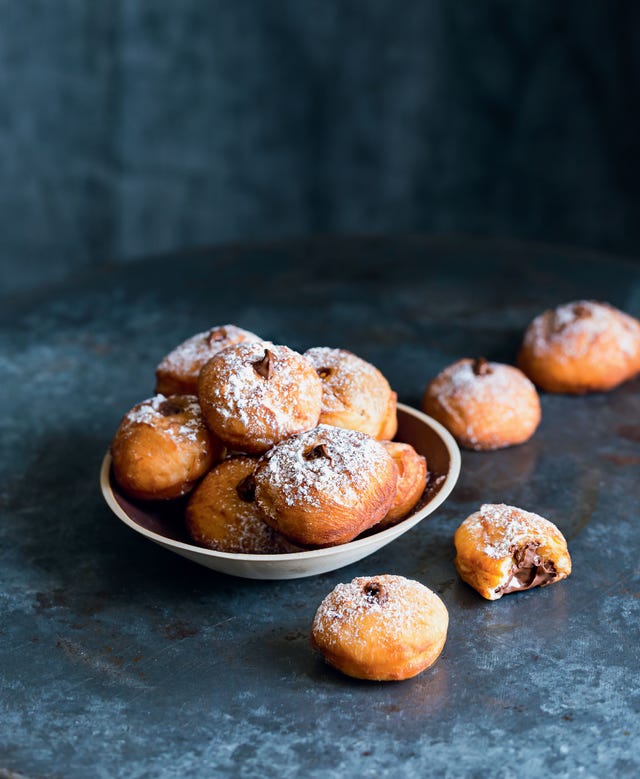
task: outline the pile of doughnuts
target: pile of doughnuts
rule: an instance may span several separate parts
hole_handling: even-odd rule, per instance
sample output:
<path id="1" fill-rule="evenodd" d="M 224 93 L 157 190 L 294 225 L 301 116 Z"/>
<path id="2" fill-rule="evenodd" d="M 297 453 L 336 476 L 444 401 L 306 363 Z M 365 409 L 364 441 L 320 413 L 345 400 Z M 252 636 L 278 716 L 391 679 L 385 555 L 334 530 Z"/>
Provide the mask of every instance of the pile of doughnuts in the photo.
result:
<path id="1" fill-rule="evenodd" d="M 277 554 L 348 543 L 366 530 L 386 528 L 407 516 L 422 497 L 427 483 L 427 462 L 409 445 L 391 441 L 397 430 L 396 395 L 381 372 L 371 364 L 344 349 L 317 347 L 301 354 L 283 345 L 276 345 L 232 324 L 194 335 L 172 350 L 156 368 L 156 395 L 136 405 L 123 418 L 111 445 L 113 476 L 124 493 L 138 500 L 167 500 L 189 495 L 185 511 L 185 526 L 193 542 L 204 547 L 228 553 Z"/>
<path id="2" fill-rule="evenodd" d="M 227 552 L 277 554 L 346 543 L 366 531 L 383 529 L 405 518 L 421 499 L 427 484 L 427 462 L 410 445 L 392 441 L 397 429 L 396 395 L 377 368 L 345 350 L 316 346 L 302 355 L 229 324 L 191 337 L 166 356 L 156 370 L 156 395 L 135 406 L 122 420 L 111 447 L 114 477 L 124 492 L 141 500 L 174 499 L 189 493 L 184 523 L 195 544 Z M 640 373 L 640 322 L 611 306 L 593 301 L 576 301 L 542 313 L 529 324 L 515 366 L 466 357 L 448 366 L 426 386 L 422 408 L 445 426 L 463 447 L 484 452 L 523 443 L 531 438 L 541 421 L 541 406 L 536 386 L 545 391 L 573 394 L 610 390 Z M 440 598 L 421 583 L 385 573 L 337 585 L 318 607 L 311 630 L 311 645 L 334 667 L 352 677 L 381 681 L 407 679 L 431 666 L 443 650 L 448 628 L 448 610 Z M 572 563 L 564 536 L 554 524 L 535 513 L 504 504 L 484 504 L 462 522 L 455 533 L 455 566 L 461 578 L 487 600 L 560 581 L 570 575 Z"/>

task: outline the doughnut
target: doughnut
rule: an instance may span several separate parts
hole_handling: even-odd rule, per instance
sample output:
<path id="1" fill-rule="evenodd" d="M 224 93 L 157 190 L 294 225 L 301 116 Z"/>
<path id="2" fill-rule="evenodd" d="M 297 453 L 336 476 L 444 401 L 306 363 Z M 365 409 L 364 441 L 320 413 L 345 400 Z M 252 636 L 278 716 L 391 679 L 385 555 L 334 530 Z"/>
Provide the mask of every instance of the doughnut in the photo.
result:
<path id="1" fill-rule="evenodd" d="M 422 405 L 424 411 L 445 426 L 462 447 L 475 450 L 493 450 L 525 442 L 533 435 L 541 419 L 540 401 L 534 385 L 521 371 L 514 367 L 477 358 L 460 360 L 447 367 L 428 384 L 424 395 Z"/>
<path id="2" fill-rule="evenodd" d="M 436 594 L 419 582 L 395 575 L 357 577 L 347 584 L 338 584 L 321 603 L 313 621 L 311 636 L 312 647 L 321 653 L 327 662 L 345 674 L 355 678 L 382 681 L 403 680 L 415 676 L 433 664 L 441 653 L 446 640 L 448 624 L 448 614 L 446 606 Z"/>
<path id="3" fill-rule="evenodd" d="M 640 373 L 640 321 L 605 303 L 581 300 L 547 310 L 534 319 L 527 328 L 518 357 L 518 365 L 536 385 L 549 392 L 575 394 L 610 390 Z"/>
<path id="4" fill-rule="evenodd" d="M 322 383 L 310 362 L 301 355 L 285 346 L 258 341 L 240 343 L 227 348 L 213 357 L 200 372 L 198 391 L 205 421 L 214 434 L 231 449 L 252 454 L 261 454 L 288 437 L 315 427 L 319 418 L 322 401 Z"/>
<path id="5" fill-rule="evenodd" d="M 554 524 L 538 515 L 513 506 L 502 504 L 483 504 L 479 510 L 465 519 L 455 533 L 454 540 L 456 551 L 455 565 L 461 578 L 488 600 L 496 600 L 507 594 L 539 586 L 543 587 L 566 578 L 571 572 L 571 562 L 565 538 Z"/>
<path id="6" fill-rule="evenodd" d="M 122 419 L 111 445 L 112 466 L 115 479 L 125 492 L 132 497 L 148 500 L 176 498 L 189 492 L 222 454 L 222 446 L 209 432 L 204 423 L 197 397 L 189 395 L 175 395 L 168 398 L 161 394 L 157 395 L 134 406 Z"/>
<path id="7" fill-rule="evenodd" d="M 397 395 L 392 391 L 387 380 L 379 370 L 369 363 L 352 353 L 343 349 L 324 347 L 314 347 L 303 354 L 313 365 L 322 381 L 323 394 L 320 423 L 360 431 L 380 440 L 393 438 L 397 429 L 396 402 Z"/>
<path id="8" fill-rule="evenodd" d="M 225 460 L 214 467 L 193 491 L 186 508 L 186 523 L 189 534 L 198 545 L 224 552 L 254 554 L 274 554 L 297 551 L 266 524 L 255 502 L 255 485 L 252 477 L 256 466 L 256 459 L 240 456 Z"/>
<path id="9" fill-rule="evenodd" d="M 392 504 L 387 514 L 377 525 L 375 529 L 383 529 L 396 523 L 407 515 L 419 501 L 426 487 L 427 481 L 427 463 L 425 458 L 417 453 L 411 445 L 399 442 L 383 441 L 383 445 L 395 462 L 398 472 L 396 491 Z"/>
<path id="10" fill-rule="evenodd" d="M 321 547 L 346 543 L 377 523 L 387 514 L 395 495 L 397 476 L 397 469 L 392 458 L 380 443 L 363 433 L 320 424 L 314 429 L 281 442 L 263 457 L 255 473 L 256 501 L 268 524 L 294 543 L 308 547 Z"/>
<path id="11" fill-rule="evenodd" d="M 201 369 L 213 356 L 223 349 L 236 343 L 260 340 L 258 336 L 231 324 L 227 324 L 197 334 L 187 339 L 165 356 L 156 369 L 156 392 L 167 395 L 176 394 L 197 394 L 198 378 Z"/>

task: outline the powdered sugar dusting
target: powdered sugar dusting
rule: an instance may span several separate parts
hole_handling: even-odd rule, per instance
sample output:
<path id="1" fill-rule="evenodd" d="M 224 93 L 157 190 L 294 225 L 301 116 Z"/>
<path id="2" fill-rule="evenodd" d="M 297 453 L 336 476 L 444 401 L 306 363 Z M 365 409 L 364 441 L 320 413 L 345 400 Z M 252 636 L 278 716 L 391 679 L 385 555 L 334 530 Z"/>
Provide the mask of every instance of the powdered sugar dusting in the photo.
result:
<path id="1" fill-rule="evenodd" d="M 561 305 L 555 309 L 546 311 L 533 320 L 525 334 L 525 344 L 537 356 L 545 355 L 549 350 L 556 350 L 560 343 L 564 357 L 571 358 L 581 357 L 586 354 L 597 339 L 605 336 L 615 342 L 620 351 L 627 355 L 640 355 L 640 322 L 607 304 L 585 300 L 581 300 Z"/>
<path id="2" fill-rule="evenodd" d="M 469 444 L 477 443 L 476 433 L 471 418 L 467 418 L 465 411 L 468 403 L 472 401 L 474 405 L 481 404 L 490 407 L 500 407 L 500 416 L 504 419 L 518 417 L 522 414 L 523 392 L 536 396 L 535 386 L 521 371 L 514 367 L 494 362 L 483 363 L 482 373 L 474 372 L 475 360 L 463 359 L 444 369 L 429 385 L 429 393 L 440 405 L 465 431 Z M 477 416 L 478 423 L 484 424 L 483 416 Z"/>
<path id="3" fill-rule="evenodd" d="M 525 543 L 536 534 L 542 538 L 552 529 L 558 533 L 560 532 L 555 525 L 537 514 L 504 504 L 483 504 L 478 512 L 471 515 L 463 524 L 470 530 L 479 532 L 484 553 L 492 559 L 500 559 L 511 557 L 514 550 Z"/>
<path id="4" fill-rule="evenodd" d="M 302 356 L 287 347 L 262 341 L 244 343 L 231 347 L 218 354 L 206 368 L 212 380 L 207 381 L 207 392 L 202 401 L 222 419 L 230 420 L 260 441 L 262 428 L 266 425 L 271 435 L 277 438 L 285 437 L 300 428 L 300 407 L 308 404 L 313 408 L 313 399 L 317 398 L 317 410 L 319 414 L 321 391 L 320 381 L 311 367 Z M 263 360 L 267 350 L 274 365 L 273 377 L 267 380 L 256 371 L 255 364 Z"/>
<path id="5" fill-rule="evenodd" d="M 163 430 L 166 434 L 177 442 L 186 441 L 196 442 L 206 429 L 197 397 L 190 395 L 172 396 L 168 398 L 162 394 L 158 394 L 133 407 L 125 416 L 122 423 L 122 429 L 125 435 L 138 425 L 146 425 Z M 171 407 L 171 414 L 164 413 L 168 403 Z"/>
<path id="6" fill-rule="evenodd" d="M 372 577 L 357 577 L 349 583 L 338 584 L 319 606 L 313 622 L 313 634 L 320 634 L 329 645 L 339 643 L 346 631 L 350 642 L 369 642 L 372 636 L 367 632 L 363 635 L 359 629 L 364 617 L 379 616 L 377 623 L 383 632 L 382 639 L 391 642 L 402 642 L 404 638 L 424 629 L 425 615 L 432 609 L 434 594 L 417 581 L 394 575 L 380 575 Z"/>
<path id="7" fill-rule="evenodd" d="M 358 503 L 361 495 L 369 486 L 371 474 L 385 470 L 389 456 L 381 445 L 365 434 L 355 431 L 320 424 L 317 428 L 293 437 L 279 444 L 266 454 L 264 463 L 256 473 L 256 480 L 270 485 L 270 489 L 279 492 L 287 506 L 302 505 L 316 508 L 321 505 L 318 495 L 323 495 L 337 505 L 352 506 Z M 312 457 L 313 450 L 322 446 L 325 452 Z"/>
<path id="8" fill-rule="evenodd" d="M 189 338 L 179 345 L 166 356 L 157 367 L 157 371 L 161 373 L 174 373 L 183 378 L 191 374 L 195 379 L 202 367 L 217 353 L 233 344 L 246 341 L 256 341 L 260 340 L 258 336 L 248 331 L 231 324 L 226 324 L 197 334 Z"/>
<path id="9" fill-rule="evenodd" d="M 367 402 L 371 403 L 376 399 L 372 392 L 375 387 L 387 383 L 377 368 L 356 355 L 344 349 L 325 347 L 315 347 L 306 351 L 304 355 L 312 364 L 323 380 L 323 411 L 338 411 L 363 392 L 363 388 L 367 388 Z M 387 397 L 385 396 L 382 411 L 386 410 Z"/>

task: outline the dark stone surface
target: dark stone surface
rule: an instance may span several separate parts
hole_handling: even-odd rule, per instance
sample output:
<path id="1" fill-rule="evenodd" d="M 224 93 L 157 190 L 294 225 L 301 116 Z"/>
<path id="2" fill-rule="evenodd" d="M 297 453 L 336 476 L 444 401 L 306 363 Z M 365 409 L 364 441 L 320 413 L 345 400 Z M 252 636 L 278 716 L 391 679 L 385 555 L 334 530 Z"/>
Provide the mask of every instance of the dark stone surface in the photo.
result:
<path id="1" fill-rule="evenodd" d="M 60 278 L 83 266 L 189 246 L 320 233 L 390 233 L 418 231 L 519 237 L 640 255 L 640 5 L 633 0 L 585 2 L 541 0 L 423 0 L 348 2 L 341 0 L 220 1 L 184 0 L 27 0 L 0 3 L 0 290 L 25 289 Z"/>
<path id="2" fill-rule="evenodd" d="M 640 385 L 637 379 L 610 393 L 577 398 L 544 394 L 542 427 L 527 445 L 490 454 L 464 452 L 460 484 L 441 509 L 395 543 L 347 569 L 304 580 L 262 583 L 216 575 L 143 540 L 112 517 L 98 492 L 98 466 L 123 412 L 152 392 L 155 363 L 181 339 L 208 326 L 231 321 L 299 349 L 321 344 L 346 346 L 381 367 L 404 402 L 415 406 L 429 377 L 457 357 L 479 355 L 511 362 L 526 323 L 544 307 L 584 296 L 602 299 L 640 316 L 640 269 L 605 258 L 540 250 L 519 244 L 414 239 L 306 241 L 179 255 L 123 266 L 106 266 L 62 286 L 3 305 L 0 323 L 2 438 L 0 505 L 0 772 L 15 771 L 30 777 L 201 777 L 385 776 L 498 777 L 550 774 L 559 777 L 637 776 L 640 769 L 639 611 Z M 411 681 L 389 684 L 360 683 L 335 673 L 312 654 L 307 636 L 317 604 L 337 582 L 384 571 L 416 578 L 440 593 L 450 610 L 450 633 L 443 655 L 434 667 Z M 517 504 L 551 518 L 567 534 L 575 571 L 566 582 L 488 603 L 459 581 L 452 563 L 454 529 L 481 501 Z"/>

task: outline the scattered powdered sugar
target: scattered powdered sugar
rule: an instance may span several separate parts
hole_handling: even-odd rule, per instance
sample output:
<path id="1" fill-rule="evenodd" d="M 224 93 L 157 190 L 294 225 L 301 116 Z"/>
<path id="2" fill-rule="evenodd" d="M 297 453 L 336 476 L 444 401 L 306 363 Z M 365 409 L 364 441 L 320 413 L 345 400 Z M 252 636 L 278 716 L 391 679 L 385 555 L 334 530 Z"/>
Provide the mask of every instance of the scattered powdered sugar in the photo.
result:
<path id="1" fill-rule="evenodd" d="M 535 535 L 544 537 L 552 529 L 559 533 L 555 525 L 537 514 L 504 504 L 483 504 L 478 512 L 471 515 L 463 524 L 468 530 L 480 532 L 480 541 L 484 546 L 483 550 L 486 555 L 494 559 L 500 559 L 512 556 L 514 549 L 520 546 Z"/>
<path id="2" fill-rule="evenodd" d="M 303 356 L 285 346 L 262 341 L 240 343 L 219 353 L 207 367 L 207 393 L 202 395 L 204 403 L 220 417 L 238 424 L 259 440 L 261 427 L 266 424 L 276 437 L 283 437 L 300 428 L 301 409 L 308 405 L 319 413 L 322 388 L 316 373 Z M 268 352 L 273 374 L 267 379 L 256 370 L 256 364 L 265 359 Z"/>
<path id="3" fill-rule="evenodd" d="M 220 543 L 212 543 L 210 548 L 216 548 L 221 551 L 237 553 L 254 554 L 275 554 L 293 551 L 294 547 L 290 545 L 265 523 L 262 518 L 255 502 L 246 502 L 238 500 L 233 502 L 234 515 L 229 524 L 229 529 L 232 533 L 232 538 Z"/>
<path id="4" fill-rule="evenodd" d="M 363 492 L 370 487 L 371 475 L 386 470 L 389 456 L 383 446 L 367 435 L 359 432 L 326 425 L 321 426 L 283 441 L 268 452 L 256 474 L 256 480 L 278 493 L 288 506 L 301 505 L 321 507 L 320 495 L 336 504 L 348 507 L 359 504 Z"/>
<path id="5" fill-rule="evenodd" d="M 338 643 L 343 636 L 354 642 L 371 642 L 371 634 L 359 635 L 360 624 L 365 616 L 379 615 L 378 630 L 383 630 L 379 638 L 393 643 L 411 635 L 417 630 L 424 631 L 425 617 L 432 609 L 435 595 L 419 582 L 395 575 L 382 575 L 370 577 L 357 577 L 349 583 L 338 584 L 319 606 L 313 622 L 313 634 L 320 634 L 329 644 Z"/>
<path id="6" fill-rule="evenodd" d="M 146 425 L 161 430 L 177 442 L 184 441 L 197 441 L 199 436 L 205 429 L 200 406 L 197 397 L 190 395 L 173 396 L 168 398 L 162 394 L 158 394 L 133 407 L 125 416 L 122 423 L 125 434 L 130 432 L 138 425 Z"/>
<path id="7" fill-rule="evenodd" d="M 197 334 L 189 338 L 179 345 L 166 356 L 157 367 L 157 371 L 161 373 L 175 373 L 181 376 L 192 375 L 196 377 L 200 370 L 213 356 L 229 346 L 240 342 L 261 340 L 257 335 L 231 324 L 226 324 Z"/>
<path id="8" fill-rule="evenodd" d="M 354 354 L 344 349 L 325 347 L 315 347 L 306 351 L 304 355 L 314 367 L 323 381 L 323 411 L 339 411 L 365 391 L 367 404 L 376 400 L 375 388 L 380 387 L 390 392 L 386 379 L 376 367 Z M 384 405 L 382 411 L 386 410 L 387 397 L 383 397 Z"/>
<path id="9" fill-rule="evenodd" d="M 611 339 L 624 354 L 633 355 L 640 353 L 640 322 L 607 304 L 585 300 L 581 300 L 562 305 L 554 309 L 546 311 L 531 322 L 525 334 L 525 344 L 538 356 L 546 354 L 550 350 L 556 350 L 560 343 L 566 357 L 570 358 L 582 356 L 587 353 L 597 339 L 604 335 Z"/>

